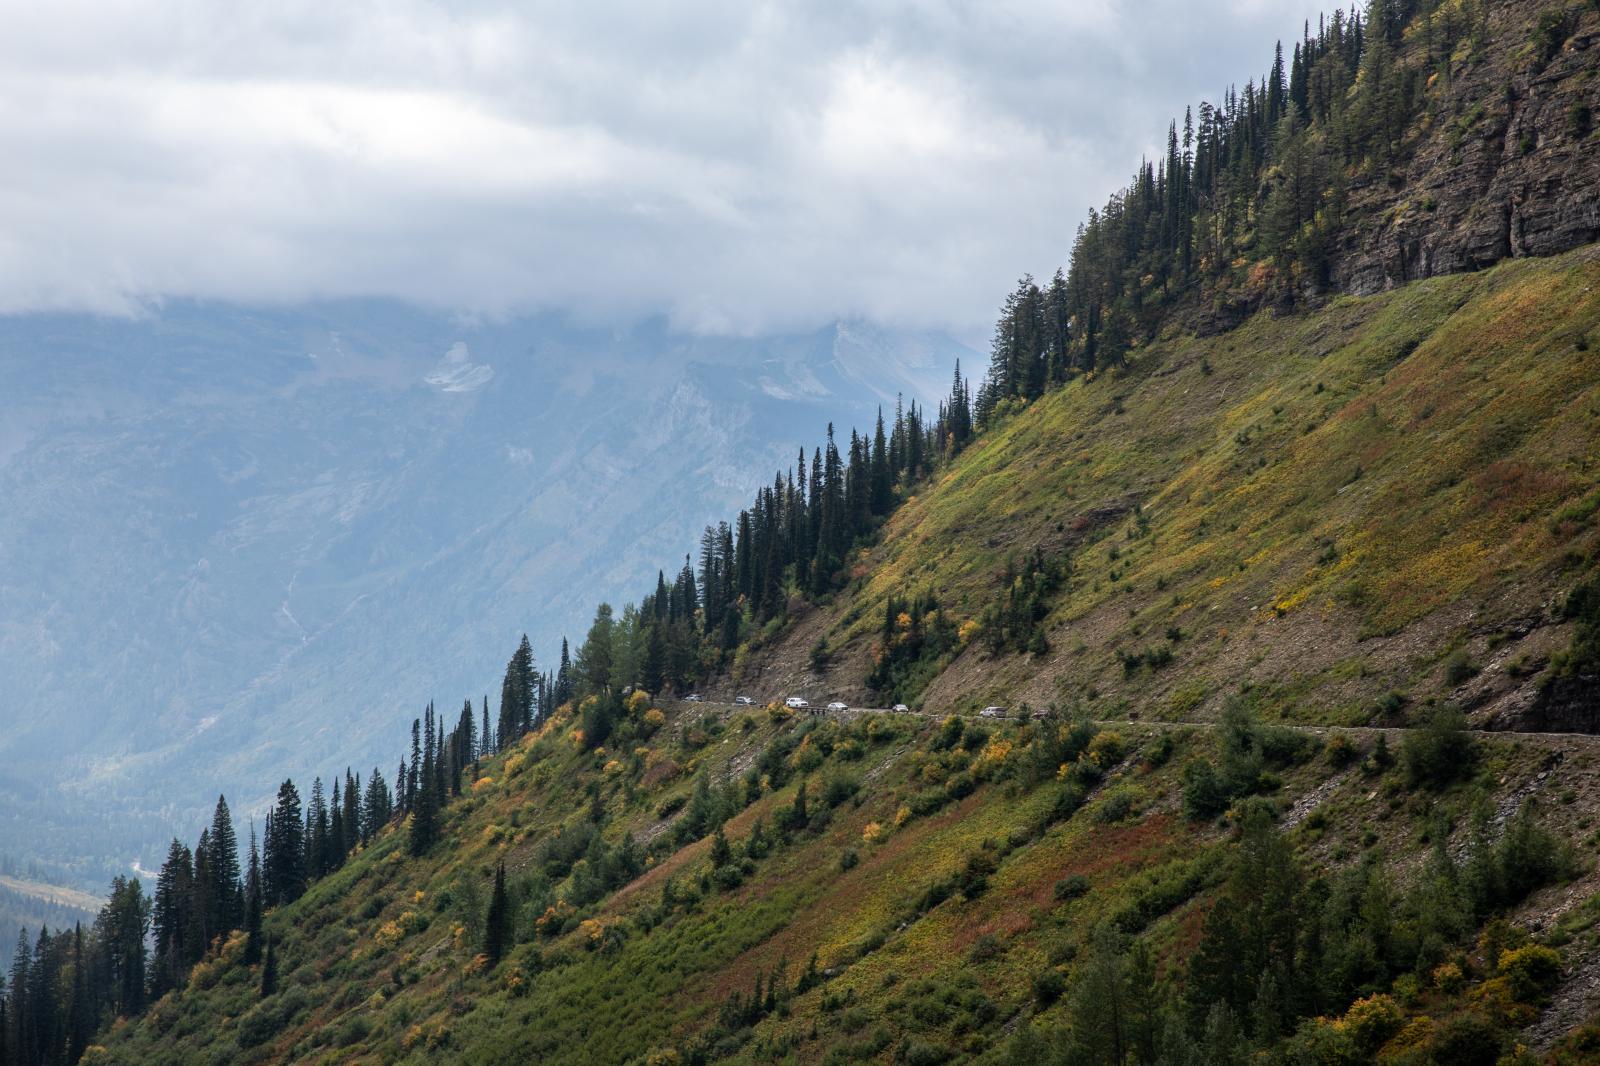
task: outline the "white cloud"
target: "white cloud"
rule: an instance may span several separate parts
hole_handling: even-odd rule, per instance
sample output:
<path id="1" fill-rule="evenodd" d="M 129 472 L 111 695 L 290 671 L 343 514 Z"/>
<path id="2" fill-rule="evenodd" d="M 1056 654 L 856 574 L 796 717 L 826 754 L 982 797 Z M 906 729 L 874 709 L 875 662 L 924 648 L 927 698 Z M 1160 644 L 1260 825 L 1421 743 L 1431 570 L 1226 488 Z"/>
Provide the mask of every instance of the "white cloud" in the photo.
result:
<path id="1" fill-rule="evenodd" d="M 144 0 L 0 2 L 0 135 L 8 160 L 0 185 L 0 312 L 59 307 L 119 311 L 178 295 L 262 302 L 383 294 L 474 313 L 563 308 L 601 317 L 664 312 L 690 328 L 749 331 L 854 314 L 916 325 L 979 327 L 1019 272 L 1046 273 L 1064 260 L 1076 223 L 1163 141 L 1164 123 L 1187 103 L 1265 69 L 1274 36 L 1293 37 L 1312 9 L 1299 0 L 1229 4 L 911 0 L 813 5 L 793 0 L 503 5 L 490 3 Z"/>

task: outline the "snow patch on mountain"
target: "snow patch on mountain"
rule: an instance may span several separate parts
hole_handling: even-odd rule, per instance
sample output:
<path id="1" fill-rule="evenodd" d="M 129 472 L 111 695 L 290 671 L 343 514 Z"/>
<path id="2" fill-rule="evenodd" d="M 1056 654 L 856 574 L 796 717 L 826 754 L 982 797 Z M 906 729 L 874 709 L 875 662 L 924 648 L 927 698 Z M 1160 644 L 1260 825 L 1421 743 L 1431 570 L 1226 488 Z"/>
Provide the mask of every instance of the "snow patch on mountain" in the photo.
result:
<path id="1" fill-rule="evenodd" d="M 470 361 L 468 344 L 457 340 L 449 349 L 439 363 L 424 379 L 425 383 L 445 393 L 459 393 L 477 391 L 495 376 L 493 368 L 490 364 L 475 364 Z"/>

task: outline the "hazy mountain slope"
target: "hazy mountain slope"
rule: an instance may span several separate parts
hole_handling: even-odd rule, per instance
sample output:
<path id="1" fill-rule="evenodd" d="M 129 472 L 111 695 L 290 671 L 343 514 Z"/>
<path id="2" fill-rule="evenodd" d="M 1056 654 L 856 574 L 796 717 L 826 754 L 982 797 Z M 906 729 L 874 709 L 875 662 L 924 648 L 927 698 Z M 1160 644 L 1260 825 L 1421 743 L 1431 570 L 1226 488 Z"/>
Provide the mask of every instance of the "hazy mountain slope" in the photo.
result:
<path id="1" fill-rule="evenodd" d="M 243 812 L 269 792 L 273 775 L 329 772 L 334 762 L 391 769 L 404 721 L 431 697 L 446 707 L 493 684 L 520 632 L 528 630 L 541 657 L 554 655 L 560 635 L 586 625 L 596 595 L 632 598 L 710 522 L 726 516 L 832 418 L 866 424 L 881 397 L 942 387 L 961 348 L 946 339 L 851 324 L 786 338 L 683 338 L 654 323 L 612 332 L 552 320 L 467 324 L 387 304 L 344 304 L 302 311 L 258 311 L 179 304 L 140 322 L 43 315 L 0 320 L 0 384 L 10 412 L 0 450 L 0 673 L 10 679 L 0 778 L 12 816 L 0 828 L 7 850 L 82 866 L 86 884 L 138 857 L 151 861 L 164 838 L 198 818 L 217 791 L 252 784 L 234 803 Z"/>

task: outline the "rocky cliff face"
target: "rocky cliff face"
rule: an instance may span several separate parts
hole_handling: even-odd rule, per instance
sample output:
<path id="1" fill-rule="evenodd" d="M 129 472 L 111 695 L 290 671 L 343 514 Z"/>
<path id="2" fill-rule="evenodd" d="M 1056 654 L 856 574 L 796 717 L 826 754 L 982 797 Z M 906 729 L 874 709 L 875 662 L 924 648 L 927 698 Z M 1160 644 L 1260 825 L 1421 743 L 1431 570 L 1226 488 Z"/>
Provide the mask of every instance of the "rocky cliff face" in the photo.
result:
<path id="1" fill-rule="evenodd" d="M 1475 50 L 1465 41 L 1455 55 L 1444 103 L 1424 118 L 1409 160 L 1390 171 L 1366 176 L 1349 189 L 1350 221 L 1334 261 L 1334 283 L 1337 290 L 1363 296 L 1432 275 L 1476 270 L 1506 258 L 1551 255 L 1600 239 L 1600 8 L 1515 0 L 1491 4 L 1485 42 Z"/>

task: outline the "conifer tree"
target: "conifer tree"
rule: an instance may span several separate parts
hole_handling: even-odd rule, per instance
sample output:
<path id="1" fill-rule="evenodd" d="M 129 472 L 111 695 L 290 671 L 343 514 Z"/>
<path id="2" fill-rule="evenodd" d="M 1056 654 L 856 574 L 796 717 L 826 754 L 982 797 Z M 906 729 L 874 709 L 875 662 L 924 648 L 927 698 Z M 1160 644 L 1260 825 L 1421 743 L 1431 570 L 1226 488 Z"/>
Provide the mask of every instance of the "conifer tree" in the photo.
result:
<path id="1" fill-rule="evenodd" d="M 561 706 L 571 701 L 574 695 L 572 669 L 567 638 L 563 635 L 559 663 L 555 679 L 553 700 L 556 706 Z"/>
<path id="2" fill-rule="evenodd" d="M 246 965 L 253 965 L 260 960 L 262 951 L 261 938 L 261 927 L 263 908 L 263 878 L 255 831 L 252 823 L 251 829 L 248 862 L 244 885 L 245 906 L 244 927 L 247 937 L 243 958 Z"/>
<path id="3" fill-rule="evenodd" d="M 144 1008 L 146 987 L 146 938 L 150 929 L 151 907 L 138 879 L 119 876 L 113 879 L 111 893 L 95 922 L 95 938 L 103 947 L 107 965 L 112 1008 L 115 1013 L 131 1017 Z"/>
<path id="4" fill-rule="evenodd" d="M 94 1012 L 90 1003 L 87 973 L 89 961 L 86 954 L 82 923 L 75 923 L 71 953 L 71 966 L 72 974 L 68 1012 L 67 1062 L 74 1063 L 80 1061 L 88 1046 L 94 1027 Z M 3 1009 L 0 1009 L 0 1062 L 6 1062 L 4 1048 L 4 1025 Z M 3 987 L 0 987 L 0 999 L 4 998 Z"/>
<path id="5" fill-rule="evenodd" d="M 328 808 L 328 870 L 337 870 L 345 860 L 344 808 L 342 784 L 337 775 L 333 779 L 333 789 Z"/>
<path id="6" fill-rule="evenodd" d="M 264 999 L 276 993 L 278 982 L 276 948 L 274 942 L 269 938 L 267 939 L 259 989 L 260 998 Z"/>
<path id="7" fill-rule="evenodd" d="M 422 756 L 422 770 L 421 781 L 411 813 L 411 822 L 408 845 L 412 856 L 422 856 L 434 844 L 437 834 L 438 798 L 433 782 L 435 776 L 433 764 L 433 734 L 431 728 L 428 733 L 429 740 Z"/>
<path id="8" fill-rule="evenodd" d="M 213 885 L 210 833 L 208 828 L 202 831 L 193 850 L 193 875 L 189 883 L 189 897 L 184 909 L 189 923 L 184 938 L 187 964 L 196 963 L 205 955 L 213 938 L 218 932 L 214 924 L 215 904 L 212 897 Z"/>
<path id="9" fill-rule="evenodd" d="M 319 776 L 315 777 L 305 815 L 306 820 L 304 842 L 306 853 L 305 868 L 307 880 L 312 880 L 322 877 L 328 872 L 329 828 L 328 809 L 321 780 Z"/>
<path id="10" fill-rule="evenodd" d="M 614 636 L 615 624 L 611 605 L 603 602 L 597 608 L 592 624 L 574 662 L 574 667 L 577 677 L 589 693 L 601 692 L 611 686 L 614 661 Z"/>
<path id="11" fill-rule="evenodd" d="M 18 938 L 11 957 L 9 1002 L 11 1006 L 11 1053 L 15 1062 L 28 1063 L 34 1060 L 31 1022 L 29 972 L 32 955 L 26 927 L 18 931 Z"/>
<path id="12" fill-rule="evenodd" d="M 219 795 L 210 830 L 210 848 L 211 898 L 213 906 L 212 925 L 215 932 L 223 934 L 240 927 L 243 916 L 238 841 L 225 796 Z"/>
<path id="13" fill-rule="evenodd" d="M 193 872 L 191 851 L 174 837 L 158 874 L 152 904 L 155 957 L 151 983 L 152 994 L 158 997 L 168 990 L 182 985 L 188 971 L 189 953 L 184 943 L 191 924 L 190 908 L 193 897 Z"/>
<path id="14" fill-rule="evenodd" d="M 390 819 L 393 813 L 393 803 L 386 784 L 378 768 L 374 767 L 367 786 L 362 815 L 362 838 L 363 844 L 371 840 L 376 834 Z"/>
<path id="15" fill-rule="evenodd" d="M 360 803 L 361 789 L 359 775 L 353 775 L 347 766 L 345 781 L 343 805 L 343 840 L 341 849 L 343 858 L 354 852 L 360 840 L 361 801 Z"/>
<path id="16" fill-rule="evenodd" d="M 506 887 L 504 862 L 500 862 L 497 869 L 485 924 L 484 954 L 489 958 L 491 965 L 501 959 L 512 942 L 512 916 Z"/>
<path id="17" fill-rule="evenodd" d="M 307 882 L 305 838 L 300 796 L 291 779 L 286 779 L 280 787 L 266 838 L 264 862 L 264 895 L 268 907 L 291 902 L 303 894 Z"/>
<path id="18" fill-rule="evenodd" d="M 414 810 L 418 791 L 422 757 L 421 734 L 421 719 L 414 719 L 412 725 L 411 748 L 410 761 L 407 773 L 401 781 L 405 797 L 403 808 L 408 813 Z"/>

